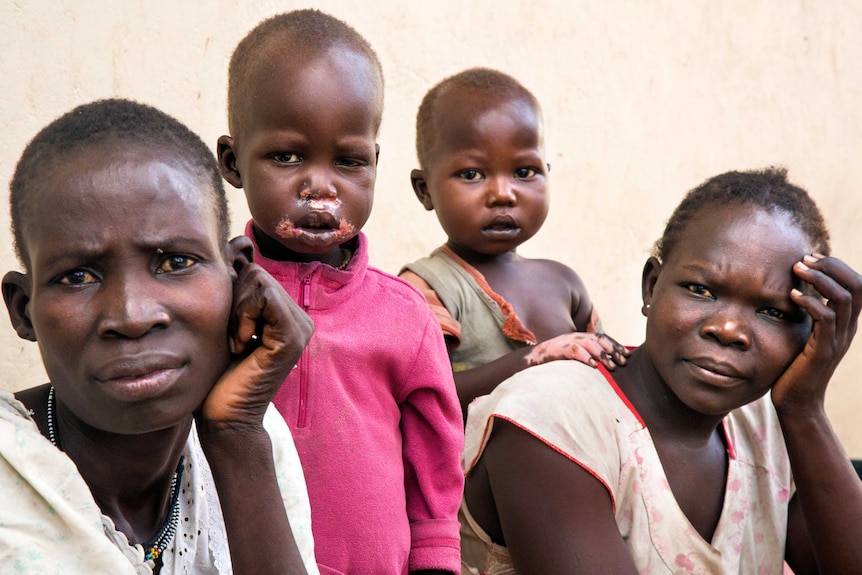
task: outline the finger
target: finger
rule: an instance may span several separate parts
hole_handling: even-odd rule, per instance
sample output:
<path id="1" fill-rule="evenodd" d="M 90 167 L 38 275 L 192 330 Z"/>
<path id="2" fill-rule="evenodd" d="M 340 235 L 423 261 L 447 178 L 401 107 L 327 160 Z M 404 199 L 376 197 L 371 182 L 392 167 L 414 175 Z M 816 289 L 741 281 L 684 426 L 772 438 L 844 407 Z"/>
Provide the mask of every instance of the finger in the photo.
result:
<path id="1" fill-rule="evenodd" d="M 574 344 L 569 348 L 568 359 L 576 360 L 589 365 L 593 367 L 597 367 L 597 361 L 600 361 L 603 353 L 595 354 L 590 353 L 586 348 L 577 344 Z"/>
<path id="2" fill-rule="evenodd" d="M 262 313 L 263 303 L 259 297 L 260 287 L 253 265 L 249 264 L 241 268 L 234 286 L 234 298 L 232 308 L 232 331 L 231 335 L 232 349 L 235 354 L 244 354 L 247 350 L 247 344 L 251 342 L 258 330 L 258 321 Z"/>
<path id="3" fill-rule="evenodd" d="M 862 301 L 862 282 L 860 282 L 860 293 L 855 298 L 851 293 L 839 280 L 829 275 L 822 269 L 816 269 L 803 262 L 797 262 L 794 266 L 794 271 L 801 279 L 814 287 L 821 297 L 813 296 L 809 294 L 804 297 L 796 296 L 795 301 L 808 312 L 815 321 L 829 321 L 834 327 L 834 333 L 841 339 L 851 338 L 855 332 L 857 319 Z M 833 271 L 838 271 L 842 282 L 849 279 L 846 273 L 850 269 L 845 266 L 832 266 Z M 821 267 L 818 261 L 806 256 L 805 260 L 813 266 Z"/>
<path id="4" fill-rule="evenodd" d="M 618 364 L 621 365 L 626 362 L 625 357 L 618 353 L 618 345 L 615 341 L 604 334 L 579 332 L 566 335 L 570 342 L 573 358 L 581 361 L 584 353 L 591 359 L 590 364 L 595 366 L 596 362 L 601 362 L 607 369 L 614 369 Z"/>
<path id="5" fill-rule="evenodd" d="M 858 317 L 862 308 L 862 276 L 840 259 L 832 257 L 825 257 L 817 255 L 806 255 L 801 263 L 795 266 L 795 270 L 798 276 L 810 283 L 828 300 L 836 303 L 836 308 L 840 304 L 845 303 L 849 304 L 847 317 L 852 318 Z"/>

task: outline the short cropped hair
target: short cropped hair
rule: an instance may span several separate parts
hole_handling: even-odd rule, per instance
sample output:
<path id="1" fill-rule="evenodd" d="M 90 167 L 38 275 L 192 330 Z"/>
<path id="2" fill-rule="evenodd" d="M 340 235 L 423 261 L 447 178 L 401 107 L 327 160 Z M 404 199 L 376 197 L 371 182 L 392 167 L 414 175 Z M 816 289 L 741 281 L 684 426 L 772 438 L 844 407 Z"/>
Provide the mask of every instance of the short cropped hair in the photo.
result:
<path id="1" fill-rule="evenodd" d="M 229 127 L 232 133 L 240 127 L 244 110 L 251 106 L 251 96 L 256 77 L 261 67 L 271 56 L 272 47 L 286 42 L 295 47 L 301 47 L 302 54 L 322 54 L 334 47 L 344 47 L 366 57 L 376 72 L 373 79 L 378 97 L 378 115 L 374 126 L 375 132 L 379 129 L 383 105 L 384 81 L 382 67 L 376 53 L 368 41 L 353 28 L 341 20 L 315 9 L 303 9 L 275 15 L 259 23 L 239 42 L 231 57 L 228 74 L 228 115 Z"/>
<path id="2" fill-rule="evenodd" d="M 789 215 L 807 236 L 817 252 L 828 256 L 830 252 L 829 235 L 823 216 L 808 192 L 787 181 L 787 169 L 771 167 L 762 170 L 746 171 L 730 171 L 711 178 L 687 193 L 668 221 L 662 236 L 654 245 L 652 254 L 663 262 L 673 250 L 690 220 L 704 209 L 720 205 L 753 205 L 769 212 L 781 211 Z"/>
<path id="3" fill-rule="evenodd" d="M 466 70 L 446 78 L 434 86 L 425 94 L 418 110 L 416 122 L 416 149 L 420 168 L 427 169 L 430 161 L 430 155 L 438 136 L 437 121 L 438 115 L 445 112 L 438 109 L 438 103 L 442 95 L 448 90 L 458 87 L 477 90 L 492 95 L 525 100 L 534 108 L 537 114 L 541 114 L 540 104 L 533 94 L 512 76 L 493 69 L 479 67 Z"/>
<path id="4" fill-rule="evenodd" d="M 69 157 L 89 147 L 110 146 L 151 147 L 168 150 L 187 163 L 208 186 L 217 215 L 220 240 L 227 241 L 230 225 L 228 208 L 222 178 L 212 151 L 198 136 L 178 120 L 151 106 L 125 99 L 103 99 L 79 106 L 61 116 L 42 129 L 26 146 L 17 164 L 10 186 L 10 199 L 11 223 L 16 255 L 25 270 L 29 271 L 30 262 L 25 233 L 34 190 L 39 189 L 44 174 L 48 174 Z"/>

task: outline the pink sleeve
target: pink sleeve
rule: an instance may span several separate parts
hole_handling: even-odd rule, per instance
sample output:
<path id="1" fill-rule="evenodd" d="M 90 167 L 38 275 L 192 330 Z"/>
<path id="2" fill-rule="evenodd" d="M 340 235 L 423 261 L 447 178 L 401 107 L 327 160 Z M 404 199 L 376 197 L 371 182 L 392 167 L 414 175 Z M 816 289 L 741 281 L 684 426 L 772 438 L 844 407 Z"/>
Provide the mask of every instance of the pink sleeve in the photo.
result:
<path id="1" fill-rule="evenodd" d="M 401 420 L 407 513 L 410 521 L 412 542 L 408 570 L 436 569 L 460 573 L 460 542 L 457 515 L 463 491 L 464 480 L 460 467 L 460 460 L 464 439 L 462 417 L 444 341 L 435 317 L 428 310 L 420 346 L 399 397 Z"/>

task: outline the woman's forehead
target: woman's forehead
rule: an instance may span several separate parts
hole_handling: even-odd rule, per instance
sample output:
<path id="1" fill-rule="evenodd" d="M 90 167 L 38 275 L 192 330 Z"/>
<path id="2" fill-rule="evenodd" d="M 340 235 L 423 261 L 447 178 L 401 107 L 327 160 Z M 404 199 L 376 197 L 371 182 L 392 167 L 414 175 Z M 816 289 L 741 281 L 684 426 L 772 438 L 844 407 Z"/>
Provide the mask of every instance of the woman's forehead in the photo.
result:
<path id="1" fill-rule="evenodd" d="M 71 240 L 78 236 L 95 236 L 100 229 L 124 228 L 125 232 L 152 235 L 162 233 L 170 235 L 172 227 L 183 228 L 218 237 L 218 217 L 210 182 L 188 163 L 166 154 L 147 149 L 124 148 L 110 150 L 93 148 L 72 156 L 44 179 L 28 209 L 28 223 L 23 227 L 28 242 L 58 234 Z"/>

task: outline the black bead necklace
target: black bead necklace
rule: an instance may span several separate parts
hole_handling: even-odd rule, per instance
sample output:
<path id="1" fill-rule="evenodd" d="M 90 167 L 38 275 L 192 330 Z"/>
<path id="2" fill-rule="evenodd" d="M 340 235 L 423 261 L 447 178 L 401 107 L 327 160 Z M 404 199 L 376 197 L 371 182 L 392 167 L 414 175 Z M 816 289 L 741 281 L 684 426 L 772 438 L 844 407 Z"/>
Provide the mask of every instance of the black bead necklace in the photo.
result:
<path id="1" fill-rule="evenodd" d="M 155 562 L 163 553 L 175 535 L 178 526 L 180 513 L 179 496 L 179 485 L 181 484 L 185 458 L 181 456 L 176 470 L 171 482 L 170 492 L 171 508 L 165 521 L 153 539 L 149 542 L 143 545 L 146 561 Z M 62 451 L 58 430 L 54 423 L 55 405 L 55 393 L 52 385 L 48 391 L 47 406 L 47 423 L 49 439 L 53 445 Z"/>

